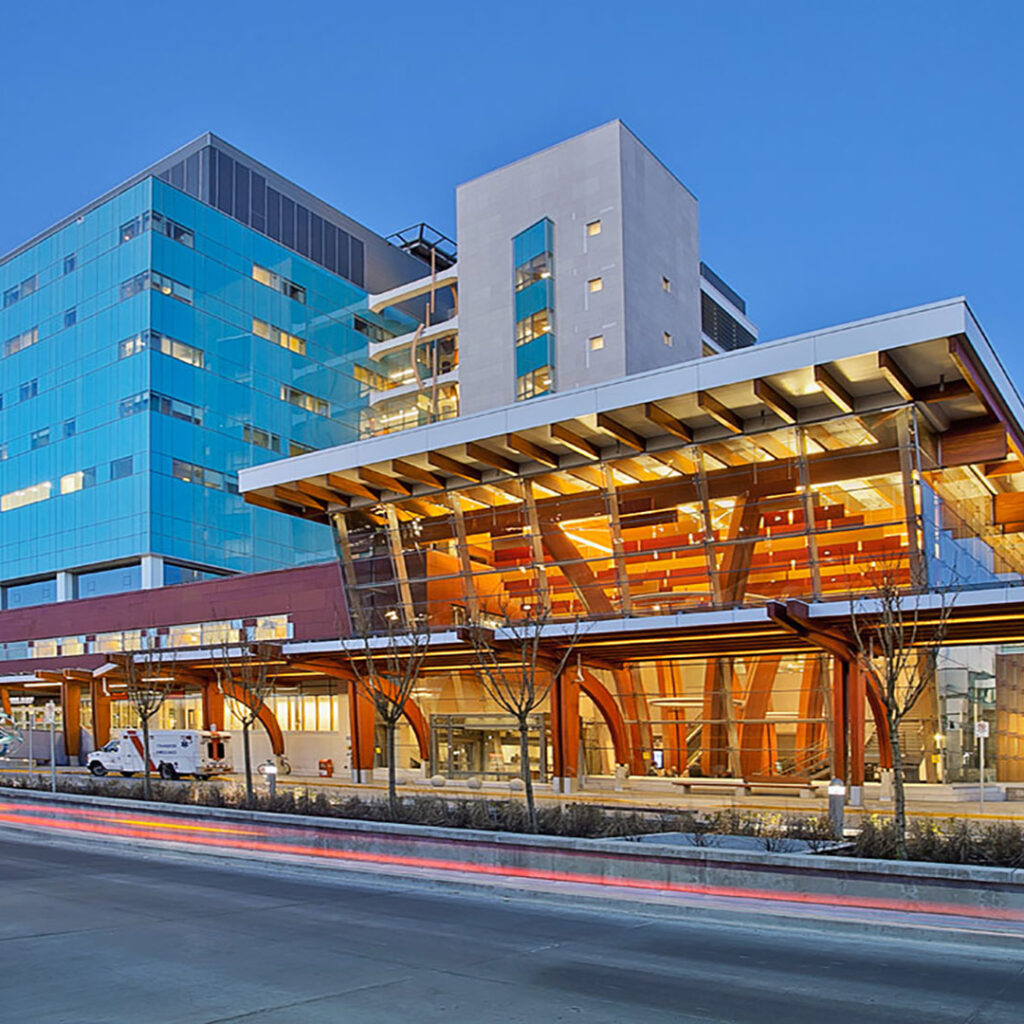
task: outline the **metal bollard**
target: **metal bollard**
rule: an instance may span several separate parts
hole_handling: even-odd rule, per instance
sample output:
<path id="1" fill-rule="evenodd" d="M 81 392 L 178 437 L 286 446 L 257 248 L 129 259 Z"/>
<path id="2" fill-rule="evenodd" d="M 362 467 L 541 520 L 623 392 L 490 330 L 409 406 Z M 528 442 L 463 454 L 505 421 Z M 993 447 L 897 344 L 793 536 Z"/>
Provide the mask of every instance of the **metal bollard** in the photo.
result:
<path id="1" fill-rule="evenodd" d="M 842 839 L 844 835 L 844 817 L 846 789 L 843 779 L 833 778 L 828 785 L 829 819 L 836 839 Z"/>
<path id="2" fill-rule="evenodd" d="M 273 800 L 276 794 L 276 784 L 278 769 L 276 763 L 267 763 L 265 773 L 267 781 L 269 798 Z"/>

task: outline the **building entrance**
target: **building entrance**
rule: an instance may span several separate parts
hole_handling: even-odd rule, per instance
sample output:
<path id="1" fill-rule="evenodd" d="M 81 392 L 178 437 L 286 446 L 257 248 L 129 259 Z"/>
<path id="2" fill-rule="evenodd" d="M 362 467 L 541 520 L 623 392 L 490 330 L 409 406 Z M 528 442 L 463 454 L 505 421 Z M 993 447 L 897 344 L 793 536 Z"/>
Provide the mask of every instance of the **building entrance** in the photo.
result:
<path id="1" fill-rule="evenodd" d="M 512 716 L 480 713 L 461 715 L 431 715 L 431 764 L 435 771 L 450 778 L 467 778 L 473 776 L 490 779 L 505 779 L 521 776 L 519 729 Z M 531 716 L 529 734 L 529 755 L 532 775 L 536 782 L 548 781 L 548 717 L 545 713 Z"/>

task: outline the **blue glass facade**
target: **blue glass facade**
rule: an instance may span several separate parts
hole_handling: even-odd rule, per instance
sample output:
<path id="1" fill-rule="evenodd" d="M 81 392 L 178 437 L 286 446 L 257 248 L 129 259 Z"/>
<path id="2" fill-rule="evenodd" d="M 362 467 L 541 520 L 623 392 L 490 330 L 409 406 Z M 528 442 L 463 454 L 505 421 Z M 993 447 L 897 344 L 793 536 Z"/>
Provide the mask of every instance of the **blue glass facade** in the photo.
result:
<path id="1" fill-rule="evenodd" d="M 545 394 L 555 388 L 554 301 L 554 260 L 553 223 L 545 217 L 513 238 L 514 279 L 516 399 L 522 400 Z"/>
<path id="2" fill-rule="evenodd" d="M 333 557 L 327 528 L 248 505 L 237 494 L 237 471 L 244 466 L 357 439 L 366 388 L 355 376 L 356 359 L 366 360 L 367 336 L 353 326 L 353 316 L 399 333 L 413 328 L 367 313 L 365 290 L 326 267 L 320 240 L 315 262 L 164 181 L 147 177 L 0 263 L 0 577 L 5 607 L 25 606 L 73 596 L 89 596 L 142 586 L 141 556 L 154 555 L 159 576 L 152 584 L 188 581 L 209 570 L 250 573 Z"/>

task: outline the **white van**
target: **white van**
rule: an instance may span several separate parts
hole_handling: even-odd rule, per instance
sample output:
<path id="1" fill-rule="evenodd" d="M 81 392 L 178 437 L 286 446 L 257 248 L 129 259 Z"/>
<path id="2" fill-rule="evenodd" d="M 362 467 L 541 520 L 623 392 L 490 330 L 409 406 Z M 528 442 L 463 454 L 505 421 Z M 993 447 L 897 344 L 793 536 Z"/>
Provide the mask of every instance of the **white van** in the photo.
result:
<path id="1" fill-rule="evenodd" d="M 204 780 L 212 775 L 230 773 L 232 768 L 228 753 L 229 733 L 195 730 L 155 730 L 150 732 L 150 769 L 165 779 L 174 779 L 186 774 Z M 88 768 L 93 775 L 102 776 L 115 771 L 125 776 L 131 776 L 144 771 L 144 747 L 142 730 L 126 729 L 120 739 L 113 740 L 89 755 Z"/>

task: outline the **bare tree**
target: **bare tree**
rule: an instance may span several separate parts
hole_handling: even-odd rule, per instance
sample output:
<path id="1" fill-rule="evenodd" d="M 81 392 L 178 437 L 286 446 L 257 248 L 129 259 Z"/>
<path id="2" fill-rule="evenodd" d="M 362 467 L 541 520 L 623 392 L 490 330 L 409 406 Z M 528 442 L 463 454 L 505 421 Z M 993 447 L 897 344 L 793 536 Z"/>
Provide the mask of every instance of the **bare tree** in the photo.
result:
<path id="1" fill-rule="evenodd" d="M 372 702 L 376 714 L 384 725 L 388 774 L 388 802 L 390 819 L 395 820 L 398 814 L 397 780 L 396 731 L 418 680 L 429 647 L 430 633 L 425 617 L 414 617 L 404 628 L 398 611 L 389 610 L 383 614 L 382 628 L 378 630 L 371 628 L 369 616 L 353 602 L 353 632 L 360 642 L 359 646 L 346 648 L 346 656 L 354 678 L 354 684 L 362 694 Z"/>
<path id="2" fill-rule="evenodd" d="M 937 652 L 944 642 L 956 594 L 955 576 L 947 584 L 927 590 L 919 573 L 897 564 L 879 567 L 871 577 L 871 588 L 863 597 L 851 603 L 851 626 L 860 669 L 868 673 L 868 685 L 873 685 L 884 707 L 892 751 L 894 820 L 898 858 L 906 859 L 906 800 L 904 778 L 904 757 L 900 735 L 900 727 L 919 699 L 936 680 Z"/>
<path id="3" fill-rule="evenodd" d="M 553 620 L 550 614 L 542 610 L 523 606 L 523 617 L 514 619 L 507 613 L 496 630 L 477 625 L 466 631 L 471 638 L 481 672 L 481 684 L 490 698 L 516 720 L 520 739 L 520 769 L 525 792 L 530 832 L 536 832 L 538 826 L 529 752 L 530 719 L 548 698 L 555 680 L 563 670 L 578 641 L 579 623 L 574 621 L 569 633 L 558 638 L 562 645 L 560 654 L 554 655 L 544 645 L 545 635 Z"/>
<path id="4" fill-rule="evenodd" d="M 125 681 L 127 699 L 134 709 L 143 733 L 143 754 L 144 794 L 146 800 L 151 800 L 150 722 L 158 713 L 175 681 L 172 658 L 158 648 L 158 641 L 156 635 L 143 635 L 139 651 L 115 655 L 110 659 L 118 666 Z"/>
<path id="5" fill-rule="evenodd" d="M 273 691 L 276 676 L 270 670 L 282 659 L 279 646 L 267 643 L 248 643 L 236 648 L 226 646 L 221 649 L 216 672 L 220 689 L 232 700 L 231 707 L 232 713 L 242 726 L 247 806 L 253 806 L 254 794 L 250 731 L 265 707 L 266 699 Z"/>

